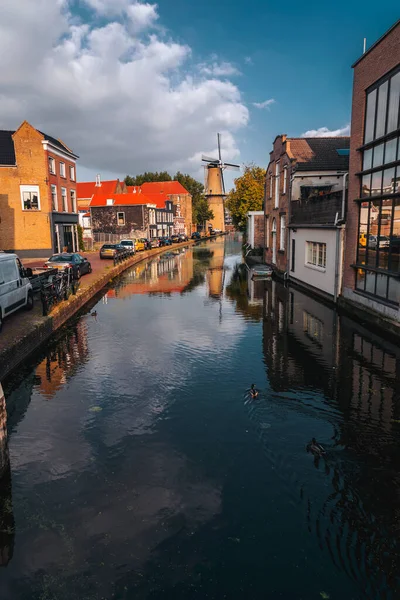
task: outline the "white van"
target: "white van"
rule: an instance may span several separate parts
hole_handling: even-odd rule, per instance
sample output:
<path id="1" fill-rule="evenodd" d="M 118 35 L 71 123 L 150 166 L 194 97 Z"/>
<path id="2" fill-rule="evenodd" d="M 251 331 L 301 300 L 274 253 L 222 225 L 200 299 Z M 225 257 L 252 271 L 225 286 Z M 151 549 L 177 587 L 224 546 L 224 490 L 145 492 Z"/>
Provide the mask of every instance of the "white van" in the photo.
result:
<path id="1" fill-rule="evenodd" d="M 33 308 L 33 295 L 32 286 L 27 276 L 30 271 L 29 269 L 25 270 L 16 254 L 0 253 L 0 331 L 5 317 L 22 307 L 26 307 L 27 311 Z"/>

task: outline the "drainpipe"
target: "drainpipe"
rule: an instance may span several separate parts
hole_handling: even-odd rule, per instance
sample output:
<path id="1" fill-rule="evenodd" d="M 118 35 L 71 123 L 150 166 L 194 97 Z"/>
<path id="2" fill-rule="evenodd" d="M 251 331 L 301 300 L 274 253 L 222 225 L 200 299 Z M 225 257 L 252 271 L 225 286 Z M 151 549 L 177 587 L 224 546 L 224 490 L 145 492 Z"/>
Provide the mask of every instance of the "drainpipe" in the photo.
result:
<path id="1" fill-rule="evenodd" d="M 342 198 L 341 213 L 340 220 L 337 212 L 335 219 L 336 233 L 336 241 L 335 264 L 334 296 L 334 300 L 335 304 L 336 304 L 339 293 L 340 285 L 340 277 L 341 273 L 340 264 L 343 258 L 341 250 L 341 243 L 344 230 L 345 215 L 346 193 L 346 185 L 348 176 L 348 172 L 343 174 L 343 181 Z"/>

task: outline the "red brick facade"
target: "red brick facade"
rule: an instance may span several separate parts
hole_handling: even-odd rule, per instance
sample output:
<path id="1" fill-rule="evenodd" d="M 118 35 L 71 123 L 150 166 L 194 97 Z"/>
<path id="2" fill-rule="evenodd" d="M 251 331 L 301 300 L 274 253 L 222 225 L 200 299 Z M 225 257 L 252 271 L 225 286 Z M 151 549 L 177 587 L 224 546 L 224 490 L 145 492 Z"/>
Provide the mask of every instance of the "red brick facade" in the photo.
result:
<path id="1" fill-rule="evenodd" d="M 356 260 L 358 241 L 358 222 L 359 206 L 355 199 L 360 198 L 360 177 L 356 174 L 362 170 L 362 154 L 359 150 L 364 141 L 364 128 L 366 105 L 366 90 L 377 81 L 399 65 L 400 59 L 400 21 L 367 52 L 354 66 L 353 96 L 352 105 L 351 136 L 349 176 L 349 196 L 346 229 L 346 239 L 343 284 L 343 288 L 354 290 L 356 271 L 351 266 Z"/>
<path id="2" fill-rule="evenodd" d="M 289 190 L 291 173 L 291 159 L 287 149 L 286 135 L 281 135 L 276 137 L 273 145 L 273 149 L 270 154 L 270 161 L 267 169 L 264 206 L 265 222 L 265 263 L 272 265 L 279 273 L 284 273 L 287 269 L 287 238 Z"/>

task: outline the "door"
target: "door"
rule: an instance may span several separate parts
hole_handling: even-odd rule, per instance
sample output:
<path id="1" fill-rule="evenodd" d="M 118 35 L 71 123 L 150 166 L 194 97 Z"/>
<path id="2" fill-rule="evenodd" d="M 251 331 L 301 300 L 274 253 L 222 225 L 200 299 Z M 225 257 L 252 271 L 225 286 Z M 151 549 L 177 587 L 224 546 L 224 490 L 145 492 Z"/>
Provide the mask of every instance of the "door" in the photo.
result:
<path id="1" fill-rule="evenodd" d="M 274 217 L 272 224 L 272 263 L 276 265 L 276 256 L 277 250 L 276 243 L 277 245 L 276 230 L 276 220 Z"/>
<path id="2" fill-rule="evenodd" d="M 66 225 L 65 227 L 64 225 L 64 247 L 68 248 L 67 249 L 67 252 L 73 252 L 73 239 L 72 226 L 70 226 Z"/>

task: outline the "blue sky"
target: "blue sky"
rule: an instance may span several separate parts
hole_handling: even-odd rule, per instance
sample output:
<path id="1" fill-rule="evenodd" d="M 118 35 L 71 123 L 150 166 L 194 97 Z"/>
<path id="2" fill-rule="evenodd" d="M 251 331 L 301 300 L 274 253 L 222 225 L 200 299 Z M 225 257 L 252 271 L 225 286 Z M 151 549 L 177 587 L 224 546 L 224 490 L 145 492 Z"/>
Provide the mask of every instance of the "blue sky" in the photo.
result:
<path id="1" fill-rule="evenodd" d="M 352 77 L 351 64 L 362 54 L 363 38 L 367 37 L 367 48 L 398 19 L 398 1 L 387 0 L 378 4 L 362 0 L 338 1 L 334 4 L 311 1 L 300 3 L 282 3 L 251 0 L 245 4 L 226 0 L 194 2 L 183 0 L 159 0 L 158 4 L 136 0 L 18 0 L 3 0 L 0 6 L 0 49 L 4 64 L 0 77 L 1 100 L 0 127 L 12 129 L 25 118 L 39 128 L 65 140 L 80 156 L 79 177 L 85 181 L 100 172 L 104 178 L 155 169 L 182 170 L 201 177 L 200 156 L 215 152 L 217 131 L 223 132 L 223 148 L 226 159 L 266 165 L 273 138 L 280 133 L 296 136 L 325 127 L 327 131 L 343 132 L 350 122 Z M 255 107 L 267 102 L 266 108 Z"/>

